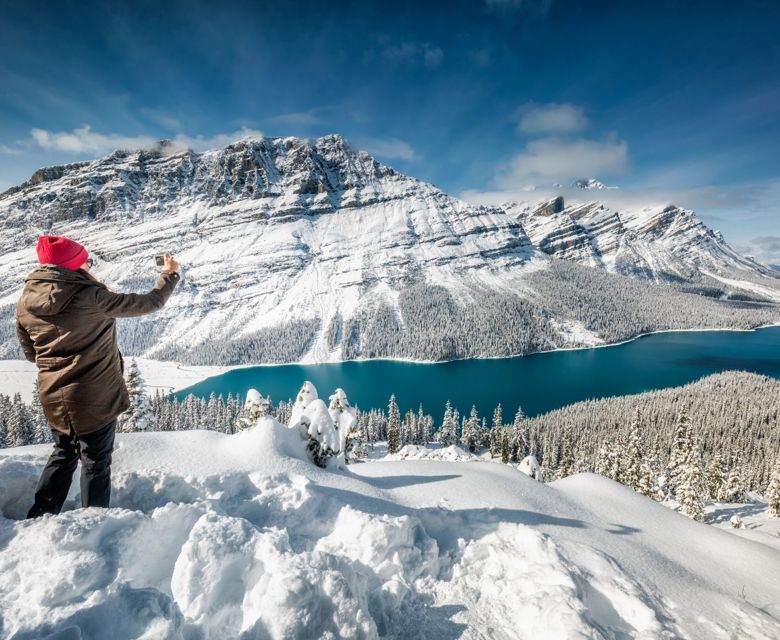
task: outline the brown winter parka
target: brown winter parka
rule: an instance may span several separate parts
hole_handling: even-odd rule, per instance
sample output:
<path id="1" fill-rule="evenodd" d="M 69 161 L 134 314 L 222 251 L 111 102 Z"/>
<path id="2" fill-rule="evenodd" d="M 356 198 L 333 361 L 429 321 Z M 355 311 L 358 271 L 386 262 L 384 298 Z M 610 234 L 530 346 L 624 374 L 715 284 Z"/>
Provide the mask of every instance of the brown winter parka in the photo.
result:
<path id="1" fill-rule="evenodd" d="M 73 271 L 57 266 L 43 265 L 28 275 L 16 309 L 16 330 L 25 358 L 37 364 L 40 399 L 45 417 L 52 428 L 63 433 L 89 434 L 112 421 L 129 406 L 129 399 L 123 376 L 124 364 L 117 343 L 115 318 L 137 316 L 153 312 L 163 307 L 179 280 L 179 273 L 163 270 L 151 292 L 143 294 L 114 293 L 84 270 Z"/>

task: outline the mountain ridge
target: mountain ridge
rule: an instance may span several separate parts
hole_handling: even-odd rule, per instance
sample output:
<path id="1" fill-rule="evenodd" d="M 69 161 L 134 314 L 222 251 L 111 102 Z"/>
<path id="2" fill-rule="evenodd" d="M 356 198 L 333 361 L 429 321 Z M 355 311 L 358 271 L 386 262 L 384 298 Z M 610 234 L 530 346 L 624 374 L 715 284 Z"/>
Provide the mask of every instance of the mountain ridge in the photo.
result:
<path id="1" fill-rule="evenodd" d="M 559 199 L 538 205 L 487 206 L 470 204 L 381 163 L 339 135 L 306 140 L 295 138 L 245 138 L 220 149 L 195 153 L 162 143 L 152 150 L 117 151 L 96 160 L 40 169 L 25 183 L 0 195 L 0 228 L 4 232 L 0 294 L 0 319 L 9 318 L 24 275 L 35 265 L 32 247 L 39 233 L 70 235 L 82 241 L 96 258 L 96 276 L 124 291 L 149 286 L 154 252 L 174 251 L 184 266 L 184 280 L 172 302 L 160 313 L 166 325 L 147 318 L 121 323 L 120 338 L 130 354 L 202 363 L 332 361 L 367 357 L 409 357 L 429 360 L 516 354 L 612 341 L 654 329 L 697 327 L 706 322 L 743 328 L 778 320 L 777 311 L 769 302 L 780 301 L 780 287 L 767 268 L 740 256 L 692 213 L 676 207 L 637 213 L 611 211 L 599 203 L 568 204 Z M 571 283 L 576 278 L 583 289 L 633 292 L 622 303 L 633 317 L 623 330 L 578 311 Z M 684 319 L 665 321 L 658 311 L 641 310 L 643 297 L 671 310 L 680 295 L 693 310 Z M 12 332 L 6 323 L 0 333 L 0 356 L 16 355 Z M 741 306 L 717 298 L 742 298 Z"/>

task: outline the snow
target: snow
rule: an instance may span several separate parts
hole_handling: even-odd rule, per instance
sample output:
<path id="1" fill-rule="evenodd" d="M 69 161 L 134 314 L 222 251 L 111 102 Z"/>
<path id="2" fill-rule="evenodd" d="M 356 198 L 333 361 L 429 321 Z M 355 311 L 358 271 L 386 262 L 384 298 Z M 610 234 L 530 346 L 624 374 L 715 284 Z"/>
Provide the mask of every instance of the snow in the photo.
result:
<path id="1" fill-rule="evenodd" d="M 37 373 L 36 365 L 26 360 L 0 360 L 0 393 L 12 396 L 18 392 L 26 403 L 30 403 L 32 399 L 34 384 Z"/>
<path id="2" fill-rule="evenodd" d="M 413 445 L 405 445 L 396 453 L 385 456 L 385 460 L 440 460 L 456 462 L 460 461 L 479 460 L 477 456 L 455 445 L 444 447 Z"/>
<path id="3" fill-rule="evenodd" d="M 706 271 L 702 271 L 703 274 L 711 277 L 731 287 L 734 287 L 760 296 L 768 300 L 775 302 L 780 302 L 780 290 L 748 281 L 728 278 L 712 273 Z"/>
<path id="4" fill-rule="evenodd" d="M 405 459 L 385 459 L 328 471 L 311 465 L 299 433 L 263 416 L 256 425 L 233 436 L 207 431 L 117 434 L 111 509 L 77 509 L 78 482 L 74 483 L 63 514 L 22 521 L 49 447 L 42 445 L 0 451 L 0 615 L 3 636 L 99 638 L 109 624 L 114 638 L 521 638 L 700 638 L 776 638 L 780 633 L 780 550 L 745 535 L 752 530 L 726 530 L 692 521 L 609 480 L 588 473 L 544 485 L 511 467 L 468 456 L 440 460 L 408 447 Z"/>
<path id="5" fill-rule="evenodd" d="M 196 366 L 184 365 L 174 362 L 154 360 L 143 358 L 134 358 L 140 370 L 145 383 L 145 390 L 150 395 L 154 395 L 158 390 L 164 393 L 173 392 L 189 387 L 209 377 L 218 375 L 240 366 Z M 24 400 L 29 403 L 32 399 L 33 388 L 36 377 L 36 364 L 24 360 L 0 360 L 0 394 L 12 395 L 19 392 Z"/>

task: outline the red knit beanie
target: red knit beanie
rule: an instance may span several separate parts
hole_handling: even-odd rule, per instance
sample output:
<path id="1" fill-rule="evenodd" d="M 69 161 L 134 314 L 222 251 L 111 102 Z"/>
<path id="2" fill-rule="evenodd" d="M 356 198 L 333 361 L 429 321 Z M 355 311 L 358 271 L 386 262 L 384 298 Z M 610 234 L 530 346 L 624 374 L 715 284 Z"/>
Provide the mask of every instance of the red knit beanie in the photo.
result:
<path id="1" fill-rule="evenodd" d="M 78 243 L 65 237 L 53 236 L 41 236 L 38 240 L 37 248 L 36 248 L 39 261 L 42 264 L 51 264 L 75 271 L 85 263 L 88 258 L 88 254 L 85 248 Z"/>

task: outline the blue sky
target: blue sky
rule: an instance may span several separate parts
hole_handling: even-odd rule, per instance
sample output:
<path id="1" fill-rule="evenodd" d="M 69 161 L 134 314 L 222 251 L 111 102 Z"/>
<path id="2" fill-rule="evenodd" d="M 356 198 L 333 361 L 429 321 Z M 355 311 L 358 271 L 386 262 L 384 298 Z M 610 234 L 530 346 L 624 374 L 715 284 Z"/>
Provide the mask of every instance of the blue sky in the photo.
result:
<path id="1" fill-rule="evenodd" d="M 780 2 L 599 2 L 595 0 L 454 0 L 447 2 L 138 2 L 124 3 L 56 2 L 31 4 L 0 0 L 0 190 L 25 180 L 37 167 L 100 156 L 117 147 L 142 146 L 157 138 L 175 138 L 197 149 L 221 145 L 243 134 L 315 136 L 337 131 L 393 166 L 470 200 L 543 197 L 556 182 L 567 186 L 574 178 L 595 176 L 622 189 L 609 195 L 617 204 L 670 200 L 695 209 L 734 244 L 768 261 L 780 262 L 780 37 Z"/>

